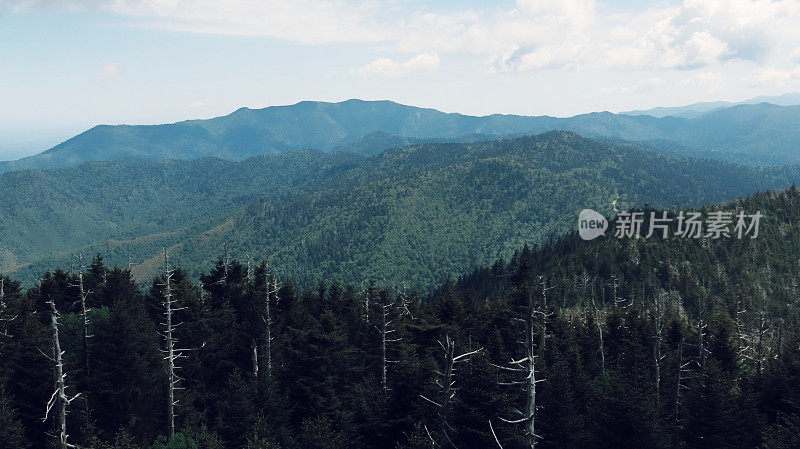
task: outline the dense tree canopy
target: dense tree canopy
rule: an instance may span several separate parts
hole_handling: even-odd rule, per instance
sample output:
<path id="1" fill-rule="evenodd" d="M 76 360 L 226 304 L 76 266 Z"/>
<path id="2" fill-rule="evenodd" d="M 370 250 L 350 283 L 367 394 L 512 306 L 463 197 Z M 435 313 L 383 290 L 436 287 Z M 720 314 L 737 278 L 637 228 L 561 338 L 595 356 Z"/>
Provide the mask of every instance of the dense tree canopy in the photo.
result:
<path id="1" fill-rule="evenodd" d="M 86 164 L 64 170 L 0 174 L 3 201 L 0 224 L 0 268 L 29 285 L 47 269 L 74 267 L 73 253 L 103 254 L 110 265 L 131 266 L 135 278 L 144 283 L 159 272 L 163 247 L 168 248 L 174 260 L 190 276 L 199 277 L 227 246 L 228 252 L 243 261 L 248 257 L 273 259 L 276 269 L 302 287 L 312 287 L 318 279 L 337 277 L 341 282 L 357 283 L 367 278 L 431 289 L 445 279 L 511 254 L 527 242 L 540 242 L 574 228 L 575 215 L 586 206 L 610 214 L 613 200 L 619 208 L 648 204 L 659 207 L 686 206 L 722 202 L 767 189 L 786 188 L 800 180 L 800 167 L 759 168 L 659 154 L 626 142 L 601 142 L 565 132 L 550 133 L 501 141 L 421 144 L 388 150 L 371 157 L 303 151 L 256 157 L 236 163 L 213 159 L 162 162 L 128 161 Z"/>
<path id="2" fill-rule="evenodd" d="M 71 442 L 87 448 L 418 448 L 452 444 L 459 448 L 526 447 L 525 423 L 509 424 L 528 403 L 527 391 L 510 384 L 521 377 L 500 367 L 523 357 L 525 333 L 529 331 L 537 378 L 535 420 L 537 448 L 683 448 L 795 448 L 800 430 L 800 325 L 798 279 L 800 193 L 794 188 L 780 193 L 767 192 L 725 206 L 726 210 L 762 211 L 764 219 L 758 239 L 619 239 L 611 237 L 585 242 L 570 234 L 538 247 L 523 247 L 512 256 L 423 294 L 379 281 L 347 286 L 323 277 L 315 288 L 298 289 L 287 279 L 276 279 L 273 265 L 222 258 L 197 279 L 175 269 L 168 282 L 175 301 L 175 338 L 185 357 L 179 361 L 175 436 L 168 437 L 167 394 L 163 330 L 164 275 L 145 288 L 136 284 L 127 269 L 109 268 L 99 256 L 81 272 L 49 271 L 29 290 L 3 275 L 0 339 L 0 448 L 54 448 L 56 416 L 41 421 L 54 387 L 50 301 L 60 313 L 59 330 L 68 395 L 81 394 L 69 404 L 66 424 Z M 443 392 L 440 376 L 454 365 L 452 395 Z M 88 320 L 83 321 L 80 297 L 81 278 L 87 295 Z M 533 312 L 537 320 L 526 329 L 517 322 Z M 81 329 L 89 325 L 88 343 Z"/>

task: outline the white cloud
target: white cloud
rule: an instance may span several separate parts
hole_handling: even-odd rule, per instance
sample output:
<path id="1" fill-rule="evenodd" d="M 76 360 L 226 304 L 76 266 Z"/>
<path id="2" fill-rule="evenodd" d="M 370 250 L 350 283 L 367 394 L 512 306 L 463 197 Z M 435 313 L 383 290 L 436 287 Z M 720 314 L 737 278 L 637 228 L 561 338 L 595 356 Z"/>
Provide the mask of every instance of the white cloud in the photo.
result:
<path id="1" fill-rule="evenodd" d="M 683 87 L 698 86 L 710 92 L 713 92 L 719 89 L 727 79 L 727 76 L 719 72 L 705 71 L 683 79 L 679 84 Z"/>
<path id="2" fill-rule="evenodd" d="M 782 40 L 800 41 L 796 30 L 800 20 L 800 3 L 796 0 L 685 0 L 679 7 L 627 17 L 633 27 L 638 30 L 637 37 L 619 47 L 609 50 L 610 64 L 637 68 L 665 68 L 689 69 L 713 65 L 732 59 L 759 61 L 764 60 Z"/>
<path id="3" fill-rule="evenodd" d="M 666 85 L 666 80 L 659 77 L 650 77 L 632 85 L 622 85 L 600 89 L 603 94 L 621 94 L 640 93 L 649 92 Z"/>
<path id="4" fill-rule="evenodd" d="M 724 74 L 717 72 L 703 72 L 696 75 L 694 78 L 701 82 L 719 82 L 723 81 L 727 78 Z"/>
<path id="5" fill-rule="evenodd" d="M 629 69 L 671 69 L 686 70 L 714 66 L 734 59 L 762 63 L 771 55 L 785 55 L 800 46 L 800 0 L 686 0 L 675 6 L 655 6 L 633 13 L 597 12 L 594 0 L 517 0 L 513 7 L 498 11 L 464 9 L 436 12 L 429 6 L 422 10 L 418 3 L 392 0 L 114 0 L 4 0 L 5 9 L 13 11 L 29 8 L 98 9 L 137 19 L 141 26 L 184 32 L 272 37 L 303 44 L 342 42 L 380 43 L 384 47 L 406 55 L 457 53 L 471 54 L 483 59 L 490 71 L 529 71 L 563 68 L 599 67 Z M 388 72 L 402 71 L 402 64 L 389 60 L 373 61 L 373 70 Z"/>
<path id="6" fill-rule="evenodd" d="M 399 77 L 411 74 L 434 71 L 438 68 L 440 60 L 437 53 L 424 53 L 416 56 L 405 62 L 397 62 L 388 58 L 379 58 L 359 68 L 351 70 L 362 77 L 382 76 L 389 77 Z"/>
<path id="7" fill-rule="evenodd" d="M 0 7 L 13 12 L 33 9 L 84 10 L 101 10 L 125 16 L 139 18 L 144 26 L 166 30 L 207 34 L 254 36 L 268 36 L 305 44 L 313 44 L 329 42 L 373 42 L 385 39 L 387 30 L 375 20 L 381 9 L 377 1 L 365 0 L 189 0 L 3 0 Z"/>
<path id="8" fill-rule="evenodd" d="M 741 81 L 752 87 L 783 87 L 793 81 L 800 81 L 800 68 L 792 70 L 781 70 L 770 68 L 766 68 L 741 79 Z"/>
<path id="9" fill-rule="evenodd" d="M 589 49 L 590 31 L 596 20 L 593 0 L 518 0 L 515 8 L 491 14 L 468 11 L 462 11 L 446 14 L 425 14 L 413 16 L 403 24 L 397 46 L 400 51 L 445 51 L 471 53 L 485 58 L 491 69 L 495 71 L 524 71 L 580 65 Z"/>
<path id="10" fill-rule="evenodd" d="M 398 45 L 404 51 L 463 51 L 485 56 L 493 69 L 500 71 L 522 71 L 552 68 L 592 66 L 632 69 L 693 69 L 712 66 L 731 60 L 763 61 L 782 45 L 800 45 L 800 0 L 686 0 L 678 6 L 651 8 L 639 13 L 617 14 L 597 14 L 593 0 L 517 0 L 516 8 L 489 16 L 485 14 L 456 14 L 418 17 L 409 21 Z"/>

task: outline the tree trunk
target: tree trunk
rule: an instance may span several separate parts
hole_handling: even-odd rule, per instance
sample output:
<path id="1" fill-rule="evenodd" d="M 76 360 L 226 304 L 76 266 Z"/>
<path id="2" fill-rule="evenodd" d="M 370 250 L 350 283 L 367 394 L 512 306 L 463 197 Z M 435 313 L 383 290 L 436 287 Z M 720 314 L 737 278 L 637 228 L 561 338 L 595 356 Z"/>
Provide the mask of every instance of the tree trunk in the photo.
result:
<path id="1" fill-rule="evenodd" d="M 594 299 L 592 299 L 592 303 L 595 313 L 595 322 L 598 332 L 599 341 L 599 345 L 601 364 L 601 371 L 602 375 L 605 375 L 605 361 L 604 338 L 603 331 L 601 323 L 601 318 L 599 309 L 596 305 Z"/>
<path id="2" fill-rule="evenodd" d="M 258 355 L 258 347 L 257 343 L 255 339 L 253 339 L 251 345 L 251 352 L 252 370 L 253 378 L 258 379 L 259 366 Z"/>
<path id="3" fill-rule="evenodd" d="M 392 326 L 394 319 L 390 319 L 389 315 L 395 308 L 395 302 L 388 297 L 389 293 L 386 293 L 387 296 L 380 306 L 381 312 L 381 318 L 380 327 L 376 326 L 376 328 L 380 334 L 381 338 L 381 384 L 384 395 L 388 390 L 388 364 L 393 363 L 387 356 L 387 350 L 388 344 L 394 343 L 400 341 L 400 339 L 389 338 L 391 334 L 397 331 Z"/>
<path id="4" fill-rule="evenodd" d="M 437 371 L 437 378 L 435 383 L 438 387 L 439 398 L 435 401 L 424 396 L 420 396 L 437 407 L 440 423 L 439 434 L 439 441 L 435 441 L 433 437 L 428 433 L 432 448 L 438 446 L 443 447 L 446 442 L 455 449 L 455 446 L 448 431 L 453 429 L 449 423 L 451 402 L 456 393 L 455 382 L 456 364 L 469 361 L 469 357 L 481 351 L 481 349 L 474 350 L 455 357 L 455 342 L 446 335 L 444 345 L 440 340 L 439 344 L 443 351 L 443 365 L 441 371 Z"/>
<path id="5" fill-rule="evenodd" d="M 520 386 L 525 390 L 525 407 L 514 411 L 521 417 L 514 419 L 499 418 L 504 422 L 512 424 L 524 424 L 523 437 L 525 442 L 525 446 L 531 449 L 535 448 L 540 437 L 536 432 L 537 402 L 537 384 L 543 381 L 543 379 L 537 379 L 536 360 L 538 356 L 536 344 L 537 320 L 540 327 L 539 332 L 546 332 L 545 326 L 547 314 L 545 310 L 538 309 L 533 295 L 528 293 L 528 309 L 524 319 L 518 321 L 524 322 L 524 338 L 521 342 L 524 347 L 524 358 L 517 360 L 512 360 L 507 367 L 497 366 L 504 370 L 518 373 L 525 376 L 524 379 L 508 382 L 501 382 L 500 385 Z M 540 356 L 542 352 L 541 345 L 538 349 Z M 542 282 L 543 291 L 547 290 Z M 547 304 L 543 301 L 542 305 Z"/>
<path id="6" fill-rule="evenodd" d="M 268 378 L 271 378 L 272 372 L 272 342 L 273 338 L 272 333 L 272 324 L 273 322 L 271 312 L 271 298 L 274 294 L 277 304 L 279 286 L 275 277 L 273 275 L 272 282 L 272 287 L 267 279 L 267 287 L 265 301 L 265 307 L 263 320 L 265 321 L 265 346 L 266 354 L 267 374 Z"/>
<path id="7" fill-rule="evenodd" d="M 165 311 L 165 331 L 163 335 L 165 340 L 168 381 L 168 418 L 169 436 L 170 440 L 175 434 L 175 408 L 177 404 L 175 397 L 175 392 L 181 379 L 176 373 L 177 368 L 176 361 L 182 357 L 182 351 L 175 348 L 176 340 L 174 336 L 175 329 L 179 324 L 173 323 L 173 313 L 182 309 L 174 307 L 175 299 L 174 301 L 171 286 L 171 281 L 174 271 L 169 268 L 169 258 L 165 249 L 164 254 L 165 263 L 164 266 L 164 300 L 163 304 Z"/>
<path id="8" fill-rule="evenodd" d="M 48 403 L 44 421 L 46 421 L 52 408 L 56 407 L 57 422 L 56 424 L 58 431 L 59 446 L 63 449 L 76 447 L 68 442 L 67 424 L 66 421 L 67 407 L 78 395 L 71 398 L 66 397 L 66 391 L 67 387 L 65 377 L 62 358 L 63 354 L 60 343 L 58 319 L 60 315 L 55 307 L 55 303 L 51 300 L 49 304 L 51 308 L 51 317 L 50 321 L 52 333 L 52 339 L 53 355 L 52 360 L 54 364 L 55 390 Z"/>
<path id="9" fill-rule="evenodd" d="M 536 416 L 536 386 L 537 382 L 536 377 L 535 359 L 536 357 L 534 344 L 535 332 L 534 320 L 536 311 L 532 299 L 529 305 L 529 311 L 526 323 L 526 338 L 525 343 L 527 351 L 527 375 L 528 381 L 526 389 L 527 393 L 526 398 L 526 411 L 527 421 L 525 430 L 525 434 L 527 446 L 532 449 L 536 446 L 538 437 L 535 430 Z"/>
<path id="10" fill-rule="evenodd" d="M 172 273 L 165 267 L 165 294 L 166 338 L 169 382 L 168 395 L 169 438 L 172 439 L 175 433 L 175 414 L 174 410 L 175 402 L 175 393 L 174 389 L 176 381 L 175 374 L 175 358 L 173 334 L 172 315 L 172 297 L 170 284 Z"/>
<path id="11" fill-rule="evenodd" d="M 82 329 L 82 357 L 84 376 L 84 390 L 87 391 L 91 390 L 90 383 L 90 369 L 89 340 L 91 337 L 89 329 L 89 320 L 88 313 L 90 309 L 87 306 L 87 300 L 89 292 L 85 290 L 83 275 L 83 265 L 82 260 L 79 268 L 78 277 L 79 283 L 78 283 L 81 307 Z M 88 398 L 84 396 L 85 410 L 87 418 L 89 420 L 89 407 Z"/>
<path id="12" fill-rule="evenodd" d="M 654 381 L 655 385 L 656 405 L 660 404 L 661 369 L 661 363 L 662 357 L 661 352 L 661 348 L 663 336 L 663 322 L 665 310 L 665 298 L 660 290 L 655 296 L 655 301 L 653 313 L 654 337 L 653 353 L 655 378 Z"/>

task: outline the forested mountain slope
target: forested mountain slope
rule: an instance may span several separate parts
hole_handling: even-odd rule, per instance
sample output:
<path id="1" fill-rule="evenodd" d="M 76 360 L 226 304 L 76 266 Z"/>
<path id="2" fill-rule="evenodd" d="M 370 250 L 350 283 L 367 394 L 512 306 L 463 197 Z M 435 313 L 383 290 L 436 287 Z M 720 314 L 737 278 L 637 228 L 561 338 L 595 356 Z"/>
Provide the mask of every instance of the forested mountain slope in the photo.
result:
<path id="1" fill-rule="evenodd" d="M 388 149 L 414 145 L 419 145 L 429 143 L 471 143 L 483 141 L 499 140 L 522 136 L 510 135 L 489 134 L 473 133 L 453 137 L 425 138 L 413 138 L 390 134 L 378 131 L 366 135 L 356 140 L 341 145 L 336 147 L 331 151 L 349 153 L 367 156 L 372 156 L 380 153 Z"/>
<path id="2" fill-rule="evenodd" d="M 2 197 L 0 220 L 0 271 L 10 272 L 35 261 L 62 253 L 68 255 L 87 245 L 99 242 L 115 246 L 132 239 L 144 239 L 157 242 L 171 242 L 185 235 L 191 227 L 203 229 L 217 223 L 234 210 L 260 197 L 284 193 L 351 167 L 358 158 L 344 154 L 335 156 L 313 151 L 299 151 L 277 155 L 256 157 L 237 163 L 215 159 L 155 162 L 133 160 L 113 162 L 99 162 L 53 171 L 28 171 L 0 174 L 0 190 Z"/>
<path id="3" fill-rule="evenodd" d="M 174 256 L 188 271 L 193 269 L 192 263 L 215 260 L 224 245 L 234 254 L 268 254 L 278 270 L 307 285 L 317 279 L 335 277 L 346 283 L 372 277 L 426 287 L 499 255 L 505 255 L 527 242 L 537 242 L 573 228 L 577 212 L 586 207 L 610 213 L 614 199 L 621 206 L 646 203 L 668 207 L 728 200 L 755 191 L 788 186 L 800 179 L 797 169 L 749 169 L 736 165 L 663 156 L 628 145 L 606 145 L 570 133 L 555 132 L 528 138 L 470 144 L 433 144 L 390 150 L 333 179 L 312 188 L 250 204 L 221 227 L 199 235 L 174 247 Z"/>
<path id="4" fill-rule="evenodd" d="M 126 266 L 129 255 L 133 259 L 136 278 L 146 279 L 154 275 L 162 249 L 167 246 L 175 262 L 194 275 L 225 252 L 235 257 L 270 258 L 278 271 L 303 285 L 312 285 L 320 278 L 334 277 L 343 282 L 358 282 L 371 277 L 420 287 L 433 285 L 446 278 L 510 252 L 528 242 L 536 242 L 574 228 L 576 213 L 587 206 L 608 213 L 616 199 L 618 207 L 645 203 L 667 207 L 730 200 L 756 191 L 789 186 L 800 179 L 797 168 L 749 168 L 716 161 L 705 161 L 655 154 L 629 144 L 605 144 L 569 133 L 555 132 L 533 137 L 467 144 L 428 144 L 389 150 L 375 157 L 359 160 L 344 170 L 336 170 L 289 191 L 271 193 L 228 214 L 210 225 L 162 238 L 157 235 L 108 244 L 102 241 L 81 250 L 86 254 L 102 253 L 110 262 Z M 48 257 L 26 267 L 18 273 L 24 280 L 52 266 L 68 266 L 70 257 Z M 148 220 L 157 219 L 157 215 L 146 215 Z"/>
<path id="5" fill-rule="evenodd" d="M 238 257 L 271 257 L 278 268 L 298 281 L 313 283 L 317 277 L 337 276 L 345 282 L 375 276 L 427 286 L 521 246 L 573 228 L 574 214 L 585 206 L 609 213 L 614 199 L 620 207 L 636 203 L 669 206 L 730 200 L 757 191 L 788 186 L 800 180 L 798 168 L 756 168 L 656 154 L 624 142 L 602 143 L 569 133 L 555 132 L 538 136 L 489 142 L 411 145 L 364 159 L 347 153 L 291 152 L 231 162 L 214 159 L 158 162 L 126 161 L 87 164 L 62 170 L 0 174 L 4 200 L 0 239 L 4 272 L 14 272 L 27 282 L 49 267 L 74 265 L 73 253 L 102 254 L 113 263 L 126 266 L 130 261 L 139 280 L 152 276 L 158 254 L 167 246 L 185 269 L 195 274 L 226 251 Z"/>
<path id="6" fill-rule="evenodd" d="M 757 165 L 775 165 L 800 162 L 800 130 L 796 125 L 800 120 L 800 106 L 780 106 L 764 103 L 723 108 L 696 118 L 633 116 L 604 112 L 584 114 L 566 118 L 507 115 L 471 116 L 403 105 L 388 101 L 350 100 L 338 103 L 304 101 L 293 105 L 256 109 L 242 108 L 226 116 L 205 120 L 191 120 L 170 124 L 146 126 L 97 126 L 40 154 L 14 161 L 0 163 L 0 172 L 34 168 L 55 168 L 75 165 L 88 161 L 111 161 L 129 158 L 152 160 L 179 159 L 187 160 L 211 157 L 237 161 L 256 155 L 303 149 L 329 151 L 338 147 L 361 154 L 374 154 L 396 143 L 417 143 L 421 140 L 458 141 L 475 140 L 474 136 L 514 136 L 535 134 L 552 130 L 569 130 L 588 137 L 608 137 L 633 141 L 657 141 L 674 143 L 675 149 L 666 144 L 658 147 L 668 151 L 688 150 L 687 154 L 712 155 L 716 158 Z"/>
<path id="7" fill-rule="evenodd" d="M 38 286 L 26 292 L 4 276 L 4 332 L 0 341 L 0 436 L 14 448 L 47 447 L 56 416 L 43 423 L 42 411 L 53 388 L 53 365 L 34 349 L 52 346 L 51 301 L 62 313 L 59 327 L 69 392 L 82 394 L 70 404 L 65 422 L 72 442 L 88 449 L 150 449 L 377 448 L 421 449 L 450 443 L 464 449 L 493 447 L 498 441 L 506 448 L 570 448 L 672 448 L 783 449 L 795 447 L 800 429 L 800 292 L 798 288 L 800 241 L 800 192 L 794 188 L 781 192 L 767 192 L 724 205 L 698 208 L 705 214 L 716 211 L 763 213 L 758 238 L 616 238 L 610 235 L 587 243 L 570 233 L 536 249 L 528 247 L 422 297 L 398 285 L 378 283 L 352 287 L 325 278 L 313 289 L 301 290 L 260 263 L 252 272 L 235 260 L 208 265 L 199 280 L 176 270 L 169 279 L 177 326 L 174 336 L 187 348 L 179 373 L 176 435 L 168 446 L 168 372 L 162 354 L 164 277 L 139 290 L 126 270 L 108 268 L 98 259 L 83 274 L 47 273 Z M 84 339 L 79 285 L 92 292 L 87 299 L 92 338 Z M 453 378 L 440 379 L 459 355 Z M 525 372 L 507 371 L 515 360 Z"/>

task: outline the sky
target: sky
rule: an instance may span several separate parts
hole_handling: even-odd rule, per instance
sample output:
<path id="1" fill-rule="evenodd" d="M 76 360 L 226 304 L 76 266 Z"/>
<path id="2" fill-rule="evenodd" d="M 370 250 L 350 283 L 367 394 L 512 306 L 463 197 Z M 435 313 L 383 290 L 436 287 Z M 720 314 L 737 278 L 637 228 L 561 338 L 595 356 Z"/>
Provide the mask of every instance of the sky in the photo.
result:
<path id="1" fill-rule="evenodd" d="M 42 151 L 97 124 L 153 124 L 224 115 L 244 106 L 255 108 L 313 100 L 384 99 L 451 112 L 479 115 L 496 113 L 566 116 L 601 110 L 619 111 L 720 100 L 737 101 L 763 95 L 800 91 L 800 0 L 510 0 L 506 1 L 406 0 L 0 0 L 0 160 L 9 160 Z"/>

